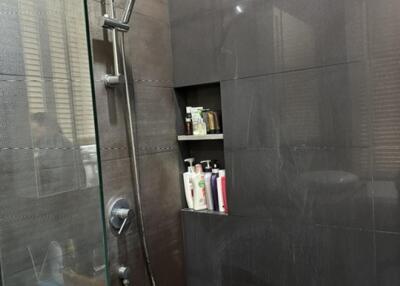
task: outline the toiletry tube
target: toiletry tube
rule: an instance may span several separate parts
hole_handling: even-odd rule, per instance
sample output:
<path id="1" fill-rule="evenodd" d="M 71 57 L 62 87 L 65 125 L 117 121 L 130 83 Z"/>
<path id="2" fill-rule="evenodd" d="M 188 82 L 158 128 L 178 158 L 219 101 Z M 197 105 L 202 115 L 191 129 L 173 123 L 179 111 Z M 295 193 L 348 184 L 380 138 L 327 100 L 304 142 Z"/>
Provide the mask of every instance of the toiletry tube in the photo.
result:
<path id="1" fill-rule="evenodd" d="M 212 173 L 205 173 L 205 186 L 206 190 L 207 206 L 208 210 L 212 210 L 214 209 L 213 200 L 211 184 L 211 181 Z"/>
<path id="2" fill-rule="evenodd" d="M 215 117 L 215 112 L 207 112 L 207 119 L 208 119 L 207 121 L 209 125 L 208 132 L 210 134 L 214 134 L 216 133 L 216 129 L 215 122 L 216 122 Z"/>
<path id="3" fill-rule="evenodd" d="M 221 179 L 222 191 L 223 201 L 225 213 L 228 213 L 228 205 L 227 200 L 226 183 L 226 175 L 224 175 Z"/>
<path id="4" fill-rule="evenodd" d="M 225 177 L 225 170 L 219 170 L 219 177 L 217 178 L 217 182 L 218 200 L 218 204 L 219 208 L 218 211 L 221 212 L 225 212 L 225 208 L 224 204 L 223 193 L 222 178 Z"/>

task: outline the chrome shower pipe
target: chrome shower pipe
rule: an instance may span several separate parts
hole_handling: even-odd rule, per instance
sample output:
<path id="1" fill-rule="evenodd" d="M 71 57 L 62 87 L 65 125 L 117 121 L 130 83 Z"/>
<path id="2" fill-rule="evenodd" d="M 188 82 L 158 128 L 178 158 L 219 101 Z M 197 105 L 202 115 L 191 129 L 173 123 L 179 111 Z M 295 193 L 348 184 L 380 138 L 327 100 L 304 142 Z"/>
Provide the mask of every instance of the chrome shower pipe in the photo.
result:
<path id="1" fill-rule="evenodd" d="M 115 6 L 115 0 L 110 1 L 110 15 L 104 15 L 103 20 L 103 28 L 112 30 L 112 34 L 114 66 L 114 74 L 106 74 L 104 77 L 104 82 L 107 87 L 111 87 L 115 86 L 119 84 L 124 80 L 119 70 L 119 64 L 117 44 L 117 31 L 123 32 L 127 32 L 130 28 L 128 24 L 130 20 L 135 2 L 135 0 L 128 0 L 125 8 L 123 13 L 122 20 L 116 19 Z"/>
<path id="2" fill-rule="evenodd" d="M 127 130 L 129 141 L 131 160 L 131 168 L 135 192 L 134 192 L 138 225 L 139 227 L 140 238 L 144 256 L 147 273 L 152 286 L 156 286 L 156 283 L 153 272 L 148 249 L 144 224 L 144 220 L 141 200 L 138 163 L 136 145 L 135 129 L 134 124 L 135 120 L 133 110 L 133 106 L 127 76 L 127 70 L 125 54 L 125 50 L 124 33 L 121 34 L 120 40 L 123 74 L 120 74 L 118 60 L 117 31 L 126 32 L 130 29 L 128 23 L 131 17 L 135 0 L 128 0 L 123 16 L 121 21 L 115 19 L 115 1 L 111 0 L 111 17 L 104 15 L 104 22 L 103 27 L 107 29 L 112 29 L 113 41 L 114 67 L 115 75 L 106 75 L 104 78 L 106 86 L 113 87 L 122 82 L 124 82 L 125 88 L 125 94 L 127 113 Z"/>
<path id="3" fill-rule="evenodd" d="M 117 33 L 115 29 L 111 30 L 112 35 L 113 57 L 114 74 L 106 74 L 104 77 L 104 82 L 107 87 L 112 87 L 118 85 L 121 81 L 122 76 L 121 76 L 119 68 L 118 48 L 117 43 Z M 106 19 L 113 19 L 115 16 L 115 5 L 114 0 L 110 0 L 110 14 L 111 18 L 106 14 L 104 17 L 105 21 L 103 25 L 103 29 L 104 28 L 110 29 L 106 25 Z"/>

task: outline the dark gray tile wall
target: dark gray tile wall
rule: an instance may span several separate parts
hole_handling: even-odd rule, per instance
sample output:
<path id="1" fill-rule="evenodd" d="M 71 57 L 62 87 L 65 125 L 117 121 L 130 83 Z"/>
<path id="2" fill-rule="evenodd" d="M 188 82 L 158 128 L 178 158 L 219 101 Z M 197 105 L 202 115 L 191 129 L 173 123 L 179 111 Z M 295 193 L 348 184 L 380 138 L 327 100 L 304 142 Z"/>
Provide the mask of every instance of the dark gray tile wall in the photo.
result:
<path id="1" fill-rule="evenodd" d="M 395 285 L 400 283 L 396 270 L 400 267 L 397 257 L 400 220 L 399 187 L 400 155 L 399 110 L 399 51 L 395 48 L 400 36 L 399 5 L 394 1 L 353 0 L 349 1 L 280 0 L 190 1 L 171 0 L 170 5 L 175 86 L 185 86 L 220 80 L 223 112 L 225 157 L 228 181 L 229 217 L 184 212 L 185 256 L 188 285 Z"/>
<path id="2" fill-rule="evenodd" d="M 185 241 L 185 259 L 187 267 L 188 285 L 321 285 L 381 285 L 375 283 L 374 272 L 375 266 L 370 257 L 374 255 L 374 236 L 372 232 L 362 232 L 357 230 L 332 228 L 320 225 L 301 225 L 290 222 L 276 221 L 262 218 L 198 214 L 190 212 L 183 212 L 183 217 Z"/>
<path id="3" fill-rule="evenodd" d="M 179 212 L 181 208 L 179 177 L 175 124 L 176 119 L 172 80 L 172 57 L 170 37 L 168 3 L 163 0 L 137 0 L 130 24 L 131 29 L 125 36 L 127 63 L 130 93 L 133 99 L 137 137 L 138 158 L 141 192 L 144 216 L 144 226 L 146 231 L 151 261 L 157 285 L 184 285 L 183 270 L 183 251 Z M 129 153 L 128 137 L 126 131 L 126 102 L 123 87 L 111 91 L 105 88 L 102 81 L 103 74 L 112 72 L 112 47 L 110 35 L 101 28 L 101 18 L 109 9 L 108 2 L 91 0 L 89 13 L 93 52 L 97 110 L 101 156 L 102 161 L 105 203 L 116 197 L 124 197 L 134 204 L 134 190 Z M 132 269 L 131 285 L 148 285 L 149 281 L 146 273 L 137 226 L 133 224 L 126 235 L 117 238 L 108 228 L 108 244 L 113 286 L 119 283 L 116 272 L 117 265 L 126 264 Z M 124 5 L 123 0 L 117 3 L 118 7 L 117 14 L 120 14 Z"/>

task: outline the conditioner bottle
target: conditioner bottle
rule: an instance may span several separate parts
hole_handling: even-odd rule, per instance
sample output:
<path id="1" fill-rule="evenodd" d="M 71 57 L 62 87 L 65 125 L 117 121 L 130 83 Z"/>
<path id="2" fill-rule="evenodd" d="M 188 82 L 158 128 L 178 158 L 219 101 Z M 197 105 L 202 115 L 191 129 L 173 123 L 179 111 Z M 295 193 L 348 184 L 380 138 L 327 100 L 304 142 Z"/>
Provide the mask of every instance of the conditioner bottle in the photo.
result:
<path id="1" fill-rule="evenodd" d="M 193 209 L 194 205 L 193 204 L 193 186 L 192 182 L 195 171 L 193 165 L 195 159 L 193 158 L 189 158 L 184 160 L 185 162 L 189 164 L 187 172 L 184 173 L 183 176 L 184 185 L 186 202 L 187 202 L 188 208 Z"/>

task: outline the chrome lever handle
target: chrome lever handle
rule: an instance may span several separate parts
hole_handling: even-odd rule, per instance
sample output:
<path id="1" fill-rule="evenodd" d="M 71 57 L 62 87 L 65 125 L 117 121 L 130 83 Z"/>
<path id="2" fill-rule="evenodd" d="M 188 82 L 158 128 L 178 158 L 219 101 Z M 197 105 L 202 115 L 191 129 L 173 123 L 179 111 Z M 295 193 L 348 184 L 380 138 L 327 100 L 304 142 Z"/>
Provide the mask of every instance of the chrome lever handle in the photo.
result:
<path id="1" fill-rule="evenodd" d="M 133 210 L 125 208 L 114 209 L 113 213 L 120 218 L 123 219 L 123 222 L 119 229 L 118 234 L 120 235 L 124 232 L 125 228 L 133 215 Z"/>
<path id="2" fill-rule="evenodd" d="M 120 236 L 123 232 L 126 225 L 128 221 L 128 218 L 126 218 L 123 222 L 123 223 L 120 228 L 118 232 L 118 233 Z"/>
<path id="3" fill-rule="evenodd" d="M 110 211 L 110 219 L 109 217 L 110 224 L 114 229 L 118 235 L 121 235 L 126 230 L 134 216 L 134 210 L 130 209 L 128 201 L 124 199 L 118 199 L 118 200 L 114 202 L 111 206 Z"/>

